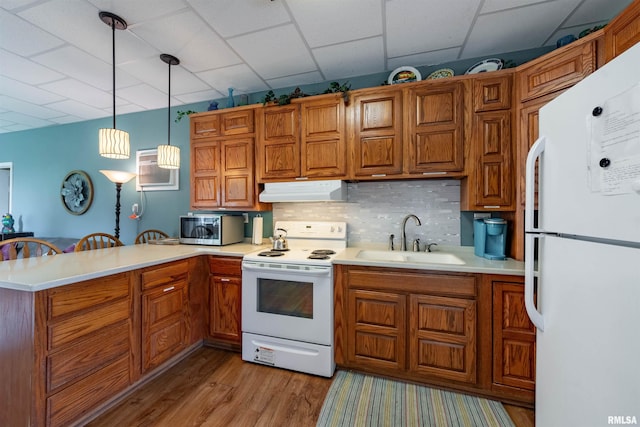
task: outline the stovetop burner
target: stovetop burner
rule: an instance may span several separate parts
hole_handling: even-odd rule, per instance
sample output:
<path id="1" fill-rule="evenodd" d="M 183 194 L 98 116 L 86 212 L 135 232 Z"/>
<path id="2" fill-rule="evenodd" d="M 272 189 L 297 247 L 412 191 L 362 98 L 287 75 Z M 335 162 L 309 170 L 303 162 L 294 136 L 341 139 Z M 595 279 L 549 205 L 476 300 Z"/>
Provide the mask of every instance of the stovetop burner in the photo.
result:
<path id="1" fill-rule="evenodd" d="M 329 255 L 321 254 L 315 254 L 313 253 L 307 257 L 308 259 L 321 260 L 326 260 L 330 259 L 330 257 Z"/>
<path id="2" fill-rule="evenodd" d="M 277 257 L 285 255 L 283 251 L 279 251 L 269 250 L 270 251 L 266 251 L 258 253 L 258 256 L 271 257 Z"/>
<path id="3" fill-rule="evenodd" d="M 334 255 L 336 252 L 334 250 L 328 249 L 317 249 L 319 250 L 314 250 L 312 251 L 312 255 Z M 328 257 L 326 258 L 312 258 L 315 259 L 327 259 Z"/>

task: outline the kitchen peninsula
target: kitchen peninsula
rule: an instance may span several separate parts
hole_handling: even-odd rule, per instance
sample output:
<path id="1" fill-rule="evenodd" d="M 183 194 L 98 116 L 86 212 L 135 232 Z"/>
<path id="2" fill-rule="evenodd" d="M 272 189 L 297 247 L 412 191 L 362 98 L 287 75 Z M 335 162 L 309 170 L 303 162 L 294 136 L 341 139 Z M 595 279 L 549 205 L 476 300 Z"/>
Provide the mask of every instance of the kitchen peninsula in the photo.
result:
<path id="1" fill-rule="evenodd" d="M 209 334 L 209 301 L 210 267 L 235 261 L 238 266 L 243 255 L 261 248 L 243 243 L 221 247 L 137 245 L 44 257 L 0 262 L 0 299 L 2 328 L 0 332 L 0 373 L 5 380 L 0 390 L 0 398 L 11 411 L 3 411 L 0 424 L 37 426 L 74 424 L 89 419 L 137 387 L 160 374 L 206 341 Z M 378 261 L 357 259 L 358 248 L 348 248 L 335 266 L 340 273 L 336 288 L 336 302 L 343 296 L 345 272 L 375 271 L 415 280 L 416 274 L 443 279 L 442 284 L 453 283 L 462 276 L 473 285 L 465 285 L 467 305 L 475 306 L 478 314 L 478 326 L 466 348 L 477 345 L 470 369 L 477 380 L 470 386 L 453 378 L 453 388 L 504 398 L 508 393 L 499 394 L 496 388 L 499 384 L 487 377 L 486 363 L 491 360 L 492 334 L 483 326 L 490 317 L 494 298 L 494 317 L 497 283 L 518 290 L 517 280 L 521 282 L 522 264 L 516 261 L 498 262 L 475 257 L 469 253 L 470 248 L 458 248 L 457 256 L 466 262 L 465 266 L 440 264 L 409 265 L 404 269 Z M 510 385 L 507 389 L 516 389 L 515 397 L 506 401 L 526 403 L 528 394 Z M 336 318 L 336 343 L 344 342 L 343 321 Z M 339 365 L 367 369 L 367 366 L 339 358 Z M 446 384 L 448 380 L 441 380 L 438 385 Z"/>

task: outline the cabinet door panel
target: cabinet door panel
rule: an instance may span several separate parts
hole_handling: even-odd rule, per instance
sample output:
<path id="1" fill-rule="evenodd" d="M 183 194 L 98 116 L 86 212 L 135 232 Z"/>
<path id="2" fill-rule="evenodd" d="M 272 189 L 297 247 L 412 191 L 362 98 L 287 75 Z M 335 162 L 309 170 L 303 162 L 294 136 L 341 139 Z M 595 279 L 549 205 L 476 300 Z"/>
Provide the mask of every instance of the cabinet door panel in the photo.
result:
<path id="1" fill-rule="evenodd" d="M 348 333 L 347 355 L 349 362 L 361 364 L 369 368 L 400 369 L 405 369 L 405 312 L 406 298 L 402 295 L 390 293 L 358 290 L 349 290 L 348 295 L 348 307 L 349 319 L 347 323 Z"/>
<path id="2" fill-rule="evenodd" d="M 417 87 L 409 91 L 408 109 L 409 124 L 408 128 L 409 136 L 405 157 L 406 164 L 405 171 L 409 173 L 424 173 L 458 171 L 462 171 L 464 163 L 464 148 L 463 144 L 464 130 L 464 85 L 460 83 L 448 84 L 430 85 L 423 87 Z"/>
<path id="3" fill-rule="evenodd" d="M 191 133 L 191 138 L 194 139 L 221 136 L 220 121 L 220 115 L 216 114 L 201 115 L 203 116 L 192 117 L 190 121 Z"/>
<path id="4" fill-rule="evenodd" d="M 254 205 L 254 195 L 253 186 L 254 182 L 253 165 L 253 150 L 254 144 L 252 138 L 228 140 L 222 143 L 222 170 L 223 178 L 221 191 L 223 207 L 250 207 Z"/>
<path id="5" fill-rule="evenodd" d="M 512 205 L 512 181 L 514 181 L 512 170 L 511 129 L 511 116 L 509 111 L 502 112 L 481 113 L 476 116 L 475 147 L 478 151 L 476 158 L 478 161 L 476 175 L 476 206 L 480 207 L 488 205 L 500 207 L 504 210 Z"/>
<path id="6" fill-rule="evenodd" d="M 493 313 L 494 337 L 493 380 L 494 384 L 507 386 L 530 391 L 535 390 L 535 368 L 536 336 L 535 329 L 528 317 L 524 303 L 524 288 L 522 283 L 514 283 L 493 281 Z"/>
<path id="7" fill-rule="evenodd" d="M 473 86 L 474 90 L 473 95 L 474 111 L 479 112 L 499 110 L 509 109 L 511 106 L 511 97 L 512 75 L 493 77 L 478 77 L 474 79 Z"/>
<path id="8" fill-rule="evenodd" d="M 191 147 L 191 205 L 194 209 L 199 208 L 208 208 L 220 206 L 220 145 L 218 141 L 205 140 L 205 141 L 192 142 Z"/>
<path id="9" fill-rule="evenodd" d="M 241 111 L 236 111 L 224 113 L 221 116 L 221 122 L 222 134 L 226 136 L 252 133 L 254 130 L 254 114 L 253 110 L 239 110 Z"/>
<path id="10" fill-rule="evenodd" d="M 241 341 L 241 307 L 240 303 L 241 297 L 241 285 L 242 281 L 241 277 L 217 276 L 212 276 L 210 280 L 210 333 L 211 337 L 232 341 L 239 344 Z"/>
<path id="11" fill-rule="evenodd" d="M 351 173 L 355 176 L 390 175 L 402 173 L 402 157 L 403 153 L 402 136 L 402 90 L 388 90 L 359 94 L 352 97 L 351 101 L 352 119 L 350 124 L 349 141 L 352 163 Z"/>
<path id="12" fill-rule="evenodd" d="M 422 295 L 410 295 L 410 303 L 409 328 L 410 368 L 418 374 L 427 376 L 476 384 L 476 301 L 445 297 L 438 297 Z"/>

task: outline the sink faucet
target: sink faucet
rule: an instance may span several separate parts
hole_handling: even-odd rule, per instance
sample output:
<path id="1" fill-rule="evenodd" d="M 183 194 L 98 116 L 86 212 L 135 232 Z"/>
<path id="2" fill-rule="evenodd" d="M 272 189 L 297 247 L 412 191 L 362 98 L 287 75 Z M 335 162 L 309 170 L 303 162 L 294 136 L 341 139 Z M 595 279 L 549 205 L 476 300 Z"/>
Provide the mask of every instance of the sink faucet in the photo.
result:
<path id="1" fill-rule="evenodd" d="M 403 251 L 407 251 L 406 227 L 406 224 L 409 218 L 414 218 L 415 222 L 417 226 L 421 226 L 421 222 L 419 218 L 415 215 L 413 214 L 409 214 L 403 219 L 402 224 L 402 237 L 401 250 Z"/>

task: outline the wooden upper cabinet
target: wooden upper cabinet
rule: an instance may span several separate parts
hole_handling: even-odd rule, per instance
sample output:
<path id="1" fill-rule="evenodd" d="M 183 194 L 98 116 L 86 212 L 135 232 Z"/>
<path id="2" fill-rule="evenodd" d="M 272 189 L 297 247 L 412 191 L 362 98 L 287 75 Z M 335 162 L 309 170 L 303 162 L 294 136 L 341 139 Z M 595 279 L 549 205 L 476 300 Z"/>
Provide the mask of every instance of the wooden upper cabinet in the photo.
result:
<path id="1" fill-rule="evenodd" d="M 226 207 L 245 207 L 254 205 L 255 193 L 253 190 L 254 182 L 254 138 L 235 138 L 221 141 L 221 189 L 222 205 Z"/>
<path id="2" fill-rule="evenodd" d="M 519 83 L 519 97 L 521 102 L 528 101 L 550 93 L 558 91 L 572 86 L 596 70 L 597 61 L 596 44 L 591 38 L 585 41 L 580 40 L 556 50 L 551 54 L 530 62 L 520 68 L 517 74 Z"/>
<path id="3" fill-rule="evenodd" d="M 213 139 L 205 139 L 203 140 L 192 140 L 191 145 L 191 183 L 190 187 L 191 205 L 191 209 L 203 209 L 220 207 L 220 142 Z"/>
<path id="4" fill-rule="evenodd" d="M 632 46 L 640 41 L 640 0 L 635 0 L 619 15 L 610 22 L 604 29 L 605 56 L 607 62 L 611 60 Z"/>
<path id="5" fill-rule="evenodd" d="M 347 164 L 346 155 L 345 118 L 345 109 L 342 94 L 321 96 L 300 100 L 301 110 L 301 137 L 300 142 L 301 176 L 310 178 L 321 177 L 346 178 Z"/>
<path id="6" fill-rule="evenodd" d="M 461 202 L 463 210 L 497 210 L 502 211 L 514 209 L 513 184 L 515 180 L 513 172 L 513 156 L 511 132 L 511 110 L 477 113 L 474 118 L 474 127 L 471 140 L 470 155 L 469 175 L 463 186 Z"/>
<path id="7" fill-rule="evenodd" d="M 304 98 L 294 99 L 290 105 L 282 106 L 269 106 L 258 110 L 258 137 L 256 150 L 257 156 L 257 182 L 276 181 L 287 181 L 311 178 L 346 178 L 346 139 L 344 133 L 345 121 L 344 102 L 340 93 Z"/>
<path id="8" fill-rule="evenodd" d="M 267 180 L 279 180 L 294 179 L 300 176 L 299 123 L 299 105 L 293 105 L 264 107 L 257 110 L 258 128 L 258 140 L 256 149 L 257 169 L 257 178 L 259 182 Z"/>
<path id="9" fill-rule="evenodd" d="M 404 173 L 428 175 L 462 171 L 464 160 L 464 128 L 465 124 L 464 97 L 465 87 L 463 82 L 442 83 L 438 82 L 419 85 L 409 89 L 406 101 L 405 117 L 408 121 L 406 128 L 408 133 L 404 150 Z"/>
<path id="10" fill-rule="evenodd" d="M 244 108 L 243 107 L 225 112 L 217 110 L 194 114 L 191 118 L 191 139 L 215 137 L 254 133 L 254 118 L 253 107 L 249 108 Z"/>
<path id="11" fill-rule="evenodd" d="M 512 74 L 502 76 L 480 77 L 474 78 L 473 83 L 473 104 L 475 112 L 482 112 L 509 109 L 511 107 L 512 89 Z"/>
<path id="12" fill-rule="evenodd" d="M 350 97 L 349 109 L 351 113 L 348 125 L 348 133 L 351 169 L 350 176 L 354 178 L 392 176 L 402 173 L 402 158 L 403 154 L 402 143 L 402 102 L 403 98 L 401 89 L 389 90 L 376 88 L 375 91 L 358 91 Z"/>

